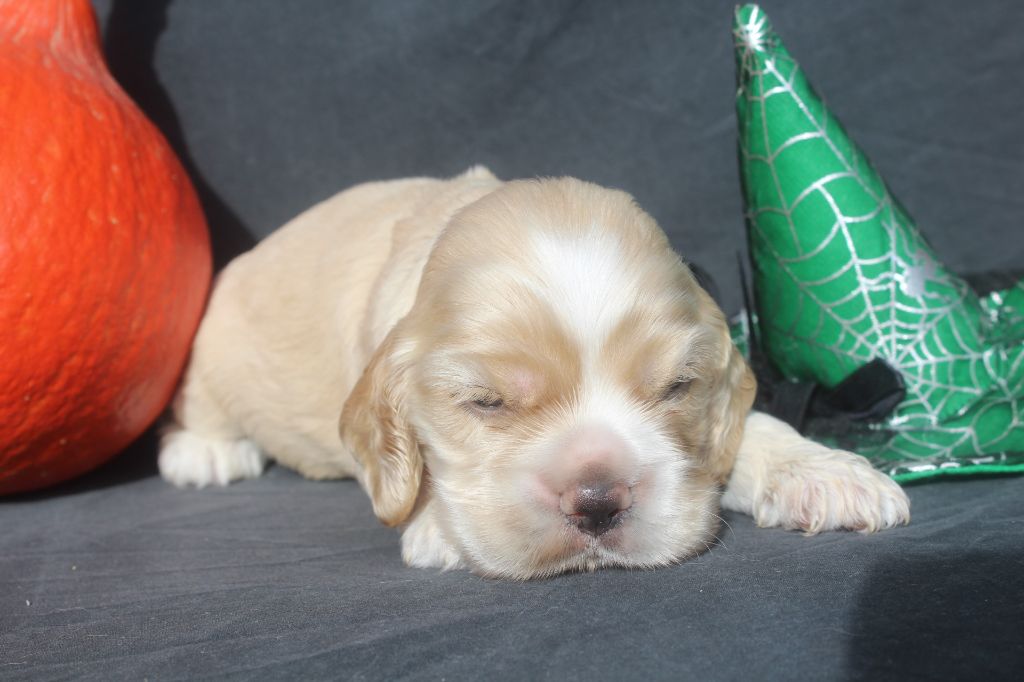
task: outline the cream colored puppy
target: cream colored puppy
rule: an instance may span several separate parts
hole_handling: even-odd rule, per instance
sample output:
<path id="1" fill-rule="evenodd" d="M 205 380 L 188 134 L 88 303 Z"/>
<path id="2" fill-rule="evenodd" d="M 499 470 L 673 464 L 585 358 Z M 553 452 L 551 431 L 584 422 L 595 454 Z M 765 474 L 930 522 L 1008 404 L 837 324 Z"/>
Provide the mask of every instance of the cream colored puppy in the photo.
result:
<path id="1" fill-rule="evenodd" d="M 717 529 L 719 504 L 754 515 L 759 524 L 814 532 L 842 528 L 875 531 L 908 521 L 909 503 L 901 489 L 860 457 L 812 443 L 770 416 L 750 412 L 756 381 L 730 340 L 723 314 L 696 282 L 655 222 L 627 194 L 568 178 L 502 182 L 481 167 L 451 180 L 413 179 L 360 185 L 313 207 L 228 266 L 218 279 L 175 405 L 176 424 L 164 438 L 159 461 L 162 475 L 174 484 L 204 486 L 260 475 L 267 456 L 312 478 L 356 477 L 369 494 L 376 514 L 387 525 L 403 525 L 402 554 L 411 566 L 471 569 L 485 575 L 522 579 L 602 566 L 655 567 L 704 551 Z"/>

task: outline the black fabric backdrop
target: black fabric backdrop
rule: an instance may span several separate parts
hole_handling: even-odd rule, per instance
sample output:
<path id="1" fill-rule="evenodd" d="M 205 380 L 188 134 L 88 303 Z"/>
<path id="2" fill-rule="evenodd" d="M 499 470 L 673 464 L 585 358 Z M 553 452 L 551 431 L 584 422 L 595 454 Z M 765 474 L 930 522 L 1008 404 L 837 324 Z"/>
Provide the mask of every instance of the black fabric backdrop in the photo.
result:
<path id="1" fill-rule="evenodd" d="M 359 679 L 744 679 L 1013 679 L 1024 666 L 1024 478 L 936 482 L 911 488 L 914 520 L 909 527 L 873 536 L 829 534 L 813 538 L 755 527 L 747 517 L 727 514 L 721 544 L 696 561 L 653 572 L 608 571 L 524 584 L 492 582 L 461 572 L 443 574 L 402 567 L 397 534 L 376 524 L 366 499 L 353 482 L 311 483 L 277 467 L 262 479 L 212 491 L 176 491 L 155 477 L 153 434 L 100 471 L 53 491 L 0 501 L 0 679 L 344 678 Z M 659 220 L 683 255 L 712 273 L 727 313 L 741 305 L 734 261 L 745 240 L 735 158 L 731 3 L 523 1 L 105 0 L 97 2 L 113 72 L 173 142 L 201 190 L 220 264 L 303 209 L 354 182 L 411 175 L 450 175 L 482 162 L 504 177 L 569 174 L 628 190 Z M 766 1 L 765 2 L 765 7 L 790 49 L 918 221 L 943 259 L 961 271 L 1012 269 L 1024 264 L 1020 63 L 1024 62 L 1024 3 Z"/>

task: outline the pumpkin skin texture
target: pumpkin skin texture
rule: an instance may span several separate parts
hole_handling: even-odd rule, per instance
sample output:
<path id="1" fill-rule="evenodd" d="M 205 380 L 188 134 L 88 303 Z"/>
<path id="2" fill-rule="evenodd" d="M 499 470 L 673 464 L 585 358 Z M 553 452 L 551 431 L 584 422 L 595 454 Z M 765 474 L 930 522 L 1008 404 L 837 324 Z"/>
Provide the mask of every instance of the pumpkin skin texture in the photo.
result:
<path id="1" fill-rule="evenodd" d="M 103 61 L 95 15 L 88 0 L 0 0 L 0 128 L 4 147 L 0 159 L 0 473 L 0 494 L 30 491 L 63 481 L 96 467 L 126 447 L 155 420 L 172 396 L 205 304 L 211 277 L 210 239 L 198 200 L 185 172 L 165 140 L 110 76 Z"/>

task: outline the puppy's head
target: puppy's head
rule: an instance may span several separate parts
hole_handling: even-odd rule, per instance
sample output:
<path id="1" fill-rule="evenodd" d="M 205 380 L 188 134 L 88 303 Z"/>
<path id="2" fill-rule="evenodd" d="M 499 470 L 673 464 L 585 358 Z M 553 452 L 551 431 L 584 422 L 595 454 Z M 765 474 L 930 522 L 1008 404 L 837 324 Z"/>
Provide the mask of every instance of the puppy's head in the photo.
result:
<path id="1" fill-rule="evenodd" d="M 524 578 L 605 566 L 658 566 L 690 556 L 705 548 L 717 525 L 717 488 L 728 476 L 754 392 L 754 378 L 730 341 L 723 314 L 699 286 L 652 219 L 625 194 L 570 179 L 511 182 L 460 212 L 443 232 L 427 264 L 413 309 L 390 333 L 350 397 L 342 417 L 344 439 L 363 463 L 365 483 L 379 517 L 390 525 L 404 522 L 429 495 L 439 530 L 464 562 L 485 575 Z"/>

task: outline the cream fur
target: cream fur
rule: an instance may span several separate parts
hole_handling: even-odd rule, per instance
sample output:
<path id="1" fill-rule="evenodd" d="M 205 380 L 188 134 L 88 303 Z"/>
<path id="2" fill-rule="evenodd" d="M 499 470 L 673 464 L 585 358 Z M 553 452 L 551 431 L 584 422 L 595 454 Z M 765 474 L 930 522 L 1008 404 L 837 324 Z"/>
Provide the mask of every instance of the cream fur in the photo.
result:
<path id="1" fill-rule="evenodd" d="M 482 167 L 450 180 L 416 179 L 366 184 L 347 190 L 307 211 L 227 267 L 217 280 L 159 457 L 162 475 L 176 485 L 211 485 L 259 475 L 267 456 L 312 478 L 357 477 L 384 523 L 403 526 L 403 557 L 409 565 L 469 569 L 488 575 L 519 579 L 608 566 L 656 567 L 702 552 L 715 535 L 720 487 L 728 481 L 724 504 L 754 515 L 761 524 L 816 531 L 837 528 L 876 530 L 907 521 L 909 504 L 901 490 L 855 455 L 830 451 L 764 415 L 748 414 L 754 391 L 753 376 L 731 344 L 723 316 L 670 247 L 662 231 L 626 194 L 571 179 L 501 182 Z M 581 533 L 570 521 L 571 491 L 597 475 L 629 491 L 620 523 L 599 538 Z"/>

